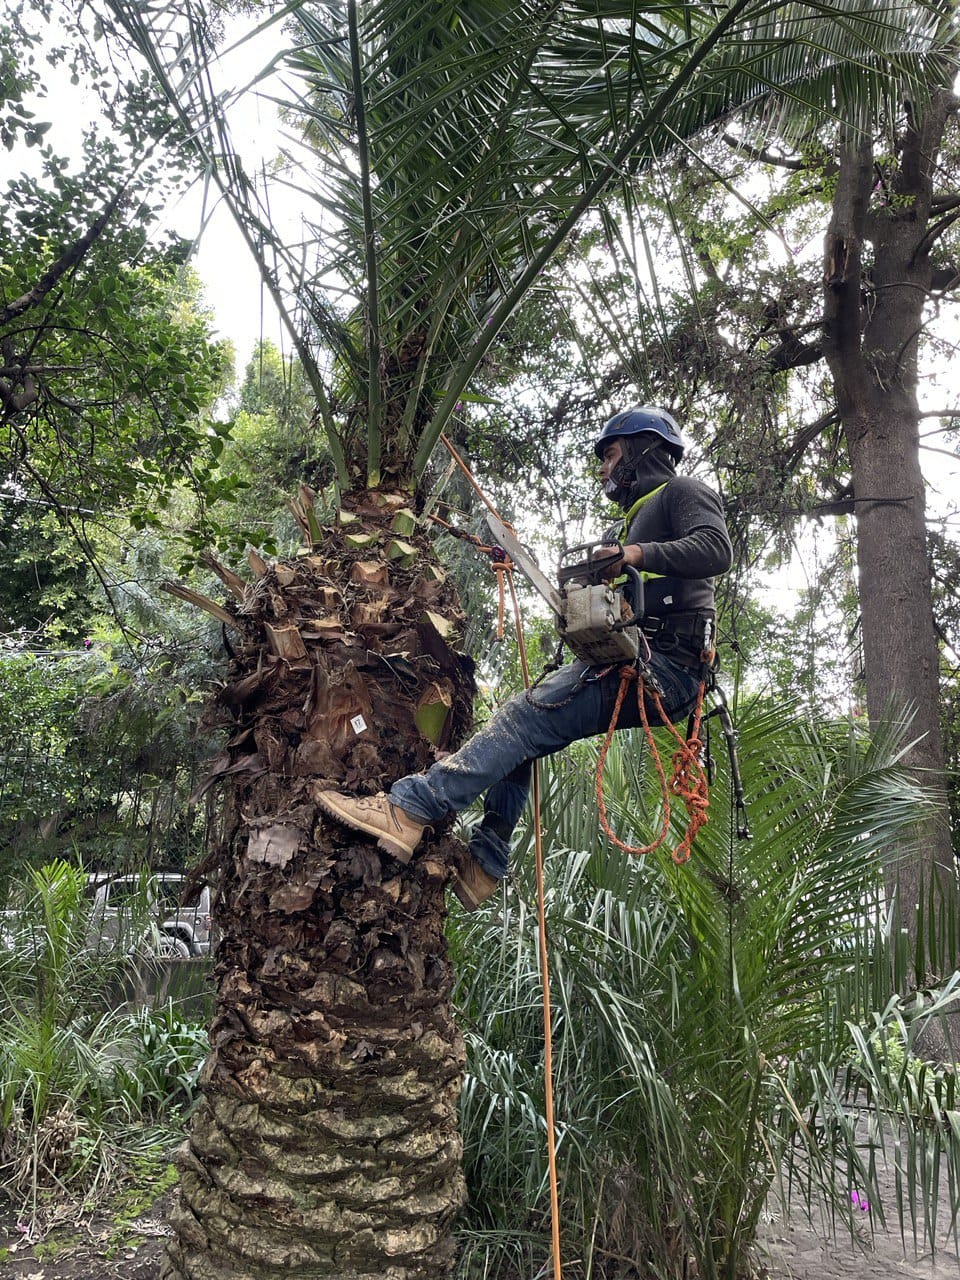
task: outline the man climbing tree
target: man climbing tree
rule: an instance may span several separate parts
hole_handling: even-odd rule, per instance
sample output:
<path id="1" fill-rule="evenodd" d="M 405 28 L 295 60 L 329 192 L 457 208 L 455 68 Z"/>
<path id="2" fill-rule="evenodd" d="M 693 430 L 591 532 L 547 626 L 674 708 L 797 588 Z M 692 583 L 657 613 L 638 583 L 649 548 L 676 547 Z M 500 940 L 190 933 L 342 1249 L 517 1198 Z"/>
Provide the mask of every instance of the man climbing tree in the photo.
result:
<path id="1" fill-rule="evenodd" d="M 604 426 L 595 444 L 604 493 L 625 511 L 620 547 L 600 547 L 612 574 L 625 567 L 639 570 L 649 584 L 641 626 L 650 649 L 649 676 L 639 687 L 640 699 L 626 699 L 616 727 L 638 727 L 644 715 L 651 724 L 680 718 L 692 711 L 710 667 L 711 639 L 715 626 L 714 577 L 730 568 L 733 554 L 718 495 L 694 477 L 676 477 L 675 468 L 685 449 L 675 419 L 662 409 L 639 405 L 616 414 Z M 379 847 L 405 861 L 412 856 L 427 826 L 461 810 L 486 791 L 484 817 L 470 844 L 471 857 L 460 869 L 453 887 L 464 906 L 473 911 L 492 896 L 509 867 L 509 838 L 520 817 L 529 792 L 532 762 L 582 738 L 604 732 L 614 719 L 623 664 L 594 664 L 579 658 L 552 673 L 533 694 L 518 693 L 467 745 L 424 772 L 399 779 L 388 794 L 357 798 L 328 789 L 316 797 L 325 811 L 350 827 L 377 837 Z"/>

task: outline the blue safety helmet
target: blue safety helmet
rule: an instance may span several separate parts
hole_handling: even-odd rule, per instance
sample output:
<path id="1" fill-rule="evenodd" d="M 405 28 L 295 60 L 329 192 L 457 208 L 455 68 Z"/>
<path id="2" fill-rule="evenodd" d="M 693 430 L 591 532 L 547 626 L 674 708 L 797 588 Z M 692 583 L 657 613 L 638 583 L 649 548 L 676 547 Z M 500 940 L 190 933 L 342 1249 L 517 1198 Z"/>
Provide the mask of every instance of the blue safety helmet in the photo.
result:
<path id="1" fill-rule="evenodd" d="M 685 448 L 678 424 L 667 411 L 653 406 L 639 405 L 621 411 L 607 421 L 594 445 L 595 453 L 602 460 L 605 447 L 611 440 L 647 432 L 655 433 L 663 438 L 675 460 L 681 460 Z"/>

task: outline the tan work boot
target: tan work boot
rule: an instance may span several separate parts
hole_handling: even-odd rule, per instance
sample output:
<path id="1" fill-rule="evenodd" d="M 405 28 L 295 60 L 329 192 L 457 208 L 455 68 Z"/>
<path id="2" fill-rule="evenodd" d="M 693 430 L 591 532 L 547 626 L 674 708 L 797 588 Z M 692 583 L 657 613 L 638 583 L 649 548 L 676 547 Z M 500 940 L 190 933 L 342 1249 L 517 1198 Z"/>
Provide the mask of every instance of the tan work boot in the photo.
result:
<path id="1" fill-rule="evenodd" d="M 496 892 L 502 882 L 486 872 L 476 859 L 469 855 L 460 862 L 451 885 L 453 891 L 467 911 L 471 912 L 476 910 Z"/>
<path id="2" fill-rule="evenodd" d="M 413 817 L 392 803 L 384 793 L 366 797 L 354 797 L 330 790 L 316 793 L 315 798 L 325 812 L 347 826 L 377 838 L 378 846 L 404 863 L 408 862 L 422 838 L 424 830 L 428 824 Z"/>

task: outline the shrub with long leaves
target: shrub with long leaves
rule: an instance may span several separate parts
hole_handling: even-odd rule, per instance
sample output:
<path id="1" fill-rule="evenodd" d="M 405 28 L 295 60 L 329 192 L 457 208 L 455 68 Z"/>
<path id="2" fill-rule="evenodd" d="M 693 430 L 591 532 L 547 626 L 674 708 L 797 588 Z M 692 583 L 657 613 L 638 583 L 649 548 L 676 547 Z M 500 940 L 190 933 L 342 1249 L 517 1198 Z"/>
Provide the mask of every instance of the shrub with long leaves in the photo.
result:
<path id="1" fill-rule="evenodd" d="M 640 861 L 620 853 L 598 832 L 591 743 L 549 762 L 543 789 L 558 1149 L 564 1245 L 571 1275 L 616 1275 L 627 1264 L 665 1280 L 687 1274 L 691 1258 L 704 1278 L 748 1275 L 760 1218 L 774 1186 L 851 1217 L 850 1186 L 858 1187 L 882 1215 L 876 1156 L 883 1122 L 905 1132 L 917 1168 L 936 1156 L 949 1171 L 954 1206 L 958 1157 L 947 1140 L 956 1123 L 943 1088 L 932 1104 L 897 1084 L 876 1029 L 889 1025 L 894 973 L 881 871 L 927 806 L 925 796 L 898 766 L 899 748 L 889 737 L 868 741 L 849 726 L 814 728 L 788 711 L 755 706 L 741 715 L 741 755 L 754 839 L 736 841 L 727 809 L 724 760 L 714 786 L 710 821 L 698 838 L 691 861 L 678 867 L 665 850 Z M 462 1106 L 472 1209 L 465 1236 L 464 1274 L 508 1274 L 521 1256 L 532 1269 L 547 1256 L 542 1011 L 531 849 L 520 847 L 516 874 L 498 909 L 455 921 L 452 931 L 461 977 L 458 994 L 471 1056 Z M 625 733 L 608 755 L 605 785 L 608 808 L 627 840 L 657 829 L 658 784 L 639 739 Z M 908 1040 L 954 996 L 949 980 L 943 992 L 915 1007 Z M 899 1213 L 919 1216 L 929 1236 L 937 1198 L 899 1197 Z M 858 1105 L 873 1136 L 865 1141 Z"/>

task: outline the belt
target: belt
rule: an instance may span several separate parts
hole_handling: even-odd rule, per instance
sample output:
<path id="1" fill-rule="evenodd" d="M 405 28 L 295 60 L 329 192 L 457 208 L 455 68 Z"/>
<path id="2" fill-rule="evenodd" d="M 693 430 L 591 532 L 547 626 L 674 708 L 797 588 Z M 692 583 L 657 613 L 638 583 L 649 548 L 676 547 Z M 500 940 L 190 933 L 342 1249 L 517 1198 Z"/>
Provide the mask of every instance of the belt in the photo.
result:
<path id="1" fill-rule="evenodd" d="M 668 616 L 661 618 L 645 617 L 640 626 L 652 648 L 684 666 L 701 667 L 706 620 L 714 621 L 712 614 L 702 613 L 692 615 Z"/>
<path id="2" fill-rule="evenodd" d="M 702 644 L 706 621 L 713 621 L 713 613 L 701 612 L 703 613 L 670 615 L 661 618 L 645 615 L 640 625 L 648 639 L 668 635 L 687 640 L 696 644 Z"/>

